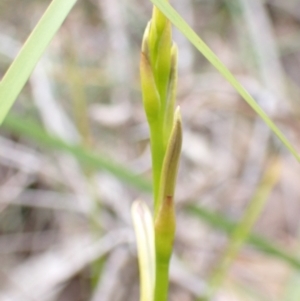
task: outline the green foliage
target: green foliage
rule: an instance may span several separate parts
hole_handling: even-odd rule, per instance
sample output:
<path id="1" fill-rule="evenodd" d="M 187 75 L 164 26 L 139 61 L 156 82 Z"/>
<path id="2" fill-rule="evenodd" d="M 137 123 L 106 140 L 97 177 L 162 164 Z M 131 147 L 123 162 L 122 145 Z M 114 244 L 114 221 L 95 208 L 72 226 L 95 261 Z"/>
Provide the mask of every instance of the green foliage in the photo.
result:
<path id="1" fill-rule="evenodd" d="M 154 5 L 153 16 L 146 29 L 143 40 L 140 65 L 143 102 L 150 130 L 153 176 L 154 202 L 154 213 L 152 217 L 148 208 L 143 202 L 135 202 L 132 208 L 132 214 L 137 238 L 140 270 L 141 274 L 141 301 L 167 301 L 169 263 L 172 252 L 176 226 L 174 204 L 174 196 L 182 139 L 181 119 L 179 109 L 175 114 L 175 105 L 177 85 L 177 68 L 178 52 L 177 47 L 172 41 L 171 22 L 176 26 L 233 87 L 281 141 L 295 158 L 300 162 L 300 157 L 295 148 L 228 69 L 202 40 L 170 5 L 168 1 L 156 0 L 150 0 Z M 49 134 L 32 121 L 22 120 L 13 116 L 6 116 L 25 84 L 35 66 L 77 0 L 53 0 L 49 7 L 31 34 L 0 83 L 0 126 L 5 119 L 4 126 L 12 131 L 31 138 L 43 146 L 68 152 L 84 164 L 95 169 L 102 169 L 111 173 L 124 182 L 146 192 L 151 192 L 152 186 L 148 181 L 134 174 L 126 168 L 113 162 L 108 158 L 77 145 L 71 145 Z M 253 246 L 264 252 L 288 263 L 296 269 L 300 269 L 300 261 L 283 250 L 257 235 L 251 234 L 251 230 L 262 209 L 268 194 L 275 183 L 271 174 L 268 184 L 264 183 L 253 198 L 240 223 L 236 224 L 222 217 L 200 208 L 193 207 L 188 210 L 209 224 L 230 234 L 231 240 L 228 248 L 225 253 L 219 269 L 211 282 L 212 287 L 219 287 L 230 264 L 236 256 L 242 245 L 246 241 Z M 298 290 L 294 289 L 287 299 L 292 300 L 294 291 L 299 295 Z"/>
<path id="2" fill-rule="evenodd" d="M 166 301 L 168 293 L 169 271 L 169 264 L 172 253 L 176 225 L 175 216 L 174 195 L 182 142 L 182 130 L 180 112 L 179 107 L 174 115 L 177 82 L 177 47 L 172 44 L 172 35 L 170 23 L 155 6 L 153 12 L 152 19 L 147 25 L 143 39 L 140 66 L 143 100 L 145 112 L 149 123 L 153 173 L 154 199 L 154 217 L 156 265 L 154 296 L 154 301 Z"/>
<path id="3" fill-rule="evenodd" d="M 157 6 L 159 9 L 184 35 L 202 54 L 219 72 L 234 88 L 240 95 L 249 105 L 263 120 L 266 124 L 285 146 L 296 159 L 300 162 L 300 157 L 297 151 L 294 147 L 285 136 L 268 116 L 256 102 L 252 96 L 248 92 L 220 60 L 214 53 L 205 43 L 185 21 L 167 1 L 155 0 L 150 0 L 153 4 Z"/>
<path id="4" fill-rule="evenodd" d="M 146 180 L 136 175 L 129 170 L 119 164 L 114 163 L 111 159 L 104 155 L 97 154 L 79 145 L 72 145 L 64 141 L 57 137 L 55 137 L 46 132 L 40 125 L 31 120 L 18 117 L 10 114 L 4 122 L 3 126 L 16 133 L 34 140 L 43 147 L 65 151 L 71 154 L 86 166 L 95 170 L 100 169 L 107 171 L 116 176 L 125 183 L 132 185 L 143 191 L 150 192 L 151 190 L 151 184 Z"/>
<path id="5" fill-rule="evenodd" d="M 23 46 L 20 52 L 4 76 L 0 84 L 0 126 L 21 91 L 36 65 L 52 39 L 59 28 L 76 2 L 76 0 L 53 0 L 44 14 Z"/>
<path id="6" fill-rule="evenodd" d="M 6 128 L 14 133 L 30 139 L 37 143 L 42 147 L 49 147 L 54 150 L 59 150 L 64 151 L 74 156 L 81 163 L 97 170 L 101 170 L 108 171 L 121 181 L 129 184 L 141 191 L 147 192 L 151 192 L 151 184 L 145 179 L 141 177 L 138 177 L 125 167 L 109 160 L 100 154 L 95 154 L 91 151 L 75 145 L 67 144 L 56 137 L 50 135 L 38 124 L 32 121 L 22 119 L 16 116 L 8 115 L 3 125 Z M 268 255 L 277 258 L 290 265 L 296 270 L 300 270 L 300 261 L 296 258 L 279 247 L 274 245 L 263 237 L 250 233 L 247 238 L 247 243 Z M 204 208 L 196 206 L 190 206 L 186 209 L 189 214 L 196 216 L 209 225 L 226 233 L 230 234 L 236 226 L 236 223 L 218 214 L 212 212 Z"/>

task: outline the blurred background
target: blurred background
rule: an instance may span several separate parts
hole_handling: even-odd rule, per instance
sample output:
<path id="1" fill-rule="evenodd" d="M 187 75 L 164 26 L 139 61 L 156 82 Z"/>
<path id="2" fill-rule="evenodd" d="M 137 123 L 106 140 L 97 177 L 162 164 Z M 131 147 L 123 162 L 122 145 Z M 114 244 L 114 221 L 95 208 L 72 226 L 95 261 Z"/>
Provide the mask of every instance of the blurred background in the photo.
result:
<path id="1" fill-rule="evenodd" d="M 141 198 L 151 204 L 151 168 L 148 129 L 142 106 L 138 67 L 141 39 L 152 8 L 150 1 L 124 0 L 79 0 L 35 70 L 0 130 L 0 301 L 82 301 L 100 301 L 138 300 L 138 272 L 134 237 L 131 224 L 130 207 L 134 199 Z M 245 300 L 300 301 L 299 280 L 299 262 L 300 166 L 260 119 L 206 60 L 193 47 L 182 34 L 174 29 L 174 39 L 179 48 L 179 79 L 178 102 L 182 110 L 184 129 L 184 140 L 177 192 L 177 235 L 171 271 L 170 301 L 191 301 L 200 296 L 228 246 L 230 225 L 241 220 L 249 201 L 259 199 L 266 204 L 253 230 L 255 234 L 235 256 L 214 299 L 218 301 Z M 171 3 L 220 58 L 300 151 L 300 2 L 295 0 L 172 0 Z M 0 5 L 0 77 L 3 75 L 50 2 L 45 0 L 1 0 Z"/>

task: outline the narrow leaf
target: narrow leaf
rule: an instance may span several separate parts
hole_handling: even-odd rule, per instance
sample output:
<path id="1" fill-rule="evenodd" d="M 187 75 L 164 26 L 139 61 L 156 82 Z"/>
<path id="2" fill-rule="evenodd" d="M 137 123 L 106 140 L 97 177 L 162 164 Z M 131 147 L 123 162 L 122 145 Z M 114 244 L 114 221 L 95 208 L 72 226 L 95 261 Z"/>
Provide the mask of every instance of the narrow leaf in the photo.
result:
<path id="1" fill-rule="evenodd" d="M 265 238 L 259 235 L 252 233 L 251 232 L 247 238 L 247 243 L 264 253 L 280 260 L 288 264 L 296 270 L 300 270 L 300 260 L 296 257 L 290 254 L 282 248 L 269 241 Z M 214 228 L 222 231 L 228 234 L 232 235 L 232 234 L 238 223 L 227 218 L 220 214 L 215 213 L 203 207 L 191 205 L 186 208 L 187 212 L 197 217 L 207 224 Z"/>
<path id="2" fill-rule="evenodd" d="M 218 264 L 217 262 L 216 268 L 209 281 L 209 288 L 206 295 L 206 300 L 210 300 L 214 294 L 221 285 L 224 280 L 229 269 L 234 260 L 237 256 L 244 243 L 247 239 L 251 231 L 261 212 L 262 211 L 270 193 L 278 181 L 281 173 L 281 161 L 278 159 L 272 159 L 270 163 L 255 193 L 245 211 L 241 220 L 234 230 L 230 239 L 227 247 Z M 198 300 L 203 300 L 202 298 Z"/>
<path id="3" fill-rule="evenodd" d="M 173 199 L 176 183 L 177 176 L 182 143 L 182 125 L 180 112 L 180 108 L 178 107 L 175 113 L 173 124 L 173 128 L 169 139 L 163 163 L 161 176 L 160 191 L 158 202 L 155 205 L 155 216 L 158 215 L 163 202 L 169 198 Z"/>
<path id="4" fill-rule="evenodd" d="M 132 206 L 132 216 L 134 228 L 136 235 L 138 255 L 140 275 L 140 301 L 153 301 L 154 290 L 155 276 L 155 257 L 154 234 L 154 230 L 153 221 L 150 210 L 144 202 L 139 201 L 135 201 Z"/>
<path id="5" fill-rule="evenodd" d="M 63 22 L 71 9 L 76 2 L 76 0 L 53 0 L 35 28 L 23 46 L 17 57 L 11 65 L 0 83 L 0 126 L 4 119 L 27 81 L 35 66 L 46 49 L 48 45 Z"/>
<path id="6" fill-rule="evenodd" d="M 84 148 L 67 144 L 59 139 L 48 134 L 40 125 L 35 122 L 24 119 L 16 116 L 8 115 L 3 125 L 7 129 L 16 134 L 20 134 L 24 137 L 29 138 L 43 147 L 51 147 L 52 149 L 63 150 L 73 155 L 81 162 L 97 170 L 107 170 L 123 182 L 131 185 L 136 188 L 146 192 L 151 192 L 151 185 L 148 180 L 142 177 L 138 177 L 132 173 L 129 169 L 104 158 L 99 154 L 95 154 Z M 283 249 L 264 238 L 258 235 L 251 233 L 246 242 L 262 252 L 285 262 L 295 269 L 300 271 L 300 260 Z M 194 206 L 188 206 L 187 211 L 207 224 L 226 233 L 231 234 L 236 225 L 237 223 L 221 215 L 212 212 L 202 207 Z"/>
<path id="7" fill-rule="evenodd" d="M 280 140 L 295 158 L 300 162 L 300 157 L 297 151 L 294 147 L 285 136 L 268 116 L 256 102 L 254 99 L 220 60 L 214 53 L 205 43 L 185 21 L 171 5 L 167 1 L 157 0 L 150 0 L 185 36 L 202 54 L 224 77 L 235 89 L 241 96 L 249 105 L 263 120 L 266 124 Z"/>
<path id="8" fill-rule="evenodd" d="M 105 170 L 114 175 L 124 182 L 146 192 L 151 192 L 151 185 L 147 180 L 140 176 L 136 175 L 128 169 L 112 161 L 111 159 L 104 155 L 97 154 L 79 145 L 73 145 L 66 142 L 57 137 L 50 135 L 38 124 L 33 121 L 15 116 L 10 114 L 6 119 L 3 126 L 16 133 L 29 138 L 33 140 L 43 147 L 49 147 L 53 149 L 65 151 L 71 154 L 78 159 L 78 161 L 96 170 L 99 169 Z"/>

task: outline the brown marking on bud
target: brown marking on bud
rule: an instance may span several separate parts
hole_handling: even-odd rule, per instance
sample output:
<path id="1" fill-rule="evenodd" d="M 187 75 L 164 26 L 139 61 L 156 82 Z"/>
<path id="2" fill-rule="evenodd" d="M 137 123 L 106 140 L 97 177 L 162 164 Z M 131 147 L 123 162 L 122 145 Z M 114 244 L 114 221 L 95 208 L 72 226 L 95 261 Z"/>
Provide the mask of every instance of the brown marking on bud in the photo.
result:
<path id="1" fill-rule="evenodd" d="M 150 62 L 147 56 L 146 52 L 141 51 L 140 53 L 141 55 L 141 60 L 144 61 L 145 61 L 147 67 L 148 65 L 150 68 Z"/>
<path id="2" fill-rule="evenodd" d="M 171 207 L 173 204 L 173 196 L 169 195 L 168 196 L 167 194 L 166 199 L 165 205 Z"/>

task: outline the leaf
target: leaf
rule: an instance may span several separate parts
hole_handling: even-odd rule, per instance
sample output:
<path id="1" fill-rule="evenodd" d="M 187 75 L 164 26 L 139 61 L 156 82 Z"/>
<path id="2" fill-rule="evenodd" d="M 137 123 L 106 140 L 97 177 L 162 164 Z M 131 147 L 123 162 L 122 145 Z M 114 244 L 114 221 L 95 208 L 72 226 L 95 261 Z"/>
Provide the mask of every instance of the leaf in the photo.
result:
<path id="1" fill-rule="evenodd" d="M 205 43 L 185 21 L 171 5 L 167 1 L 157 0 L 150 0 L 185 36 L 199 51 L 223 76 L 234 88 L 249 105 L 263 120 L 266 124 L 273 132 L 297 160 L 300 161 L 300 157 L 297 151 L 294 147 L 285 136 L 268 116 L 256 102 L 252 96 L 248 92 L 220 60 L 214 53 Z"/>
<path id="2" fill-rule="evenodd" d="M 19 53 L 17 57 L 13 62 L 0 83 L 0 126 L 21 91 L 32 72 L 35 66 L 46 49 L 48 45 L 76 2 L 76 0 L 53 0 L 25 43 Z"/>
<path id="3" fill-rule="evenodd" d="M 106 156 L 98 154 L 96 154 L 90 150 L 78 145 L 73 145 L 66 142 L 57 137 L 50 135 L 38 124 L 33 121 L 15 116 L 9 114 L 3 124 L 4 127 L 9 129 L 16 133 L 29 138 L 35 141 L 41 146 L 68 152 L 78 159 L 78 161 L 83 163 L 96 170 L 99 169 L 106 170 L 117 177 L 124 182 L 146 192 L 152 192 L 151 184 L 147 180 L 140 176 L 135 174 L 127 168 L 124 167 L 114 162 Z"/>
<path id="4" fill-rule="evenodd" d="M 38 124 L 35 122 L 9 114 L 6 119 L 3 126 L 16 134 L 20 134 L 24 137 L 27 137 L 42 146 L 65 151 L 73 155 L 82 163 L 90 166 L 95 169 L 105 170 L 109 172 L 125 183 L 127 183 L 142 191 L 151 192 L 151 185 L 148 180 L 134 174 L 127 168 L 110 160 L 99 154 L 95 154 L 88 150 L 79 146 L 70 145 L 58 138 L 50 135 Z M 279 259 L 289 264 L 295 269 L 300 270 L 300 260 L 283 249 L 275 245 L 264 238 L 258 235 L 251 233 L 248 237 L 247 243 L 259 250 L 263 252 Z M 187 209 L 188 212 L 196 216 L 202 220 L 207 224 L 215 228 L 231 234 L 236 225 L 236 223 L 218 214 L 212 212 L 202 207 L 194 206 L 189 206 Z"/>
<path id="5" fill-rule="evenodd" d="M 209 289 L 207 292 L 205 300 L 211 300 L 214 295 L 225 279 L 229 269 L 237 256 L 243 245 L 247 240 L 255 223 L 260 215 L 273 188 L 277 184 L 281 174 L 281 161 L 277 158 L 273 158 L 270 162 L 263 176 L 263 177 L 247 207 L 241 219 L 233 231 L 226 248 L 209 280 Z"/>
<path id="6" fill-rule="evenodd" d="M 154 228 L 153 221 L 151 213 L 149 209 L 145 203 L 141 201 L 135 201 L 132 205 L 132 216 L 134 228 L 136 235 L 138 255 L 140 275 L 140 301 L 153 301 L 155 278 L 155 247 Z"/>
<path id="7" fill-rule="evenodd" d="M 158 217 L 159 214 L 164 202 L 168 202 L 168 199 L 173 200 L 175 191 L 180 157 L 181 153 L 182 139 L 182 123 L 181 118 L 180 107 L 178 107 L 175 113 L 173 123 L 173 128 L 169 138 L 168 144 L 166 149 L 166 153 L 164 158 L 161 175 L 160 190 L 159 198 L 157 203 L 155 203 L 155 217 Z"/>
<path id="8" fill-rule="evenodd" d="M 256 234 L 250 233 L 247 239 L 247 243 L 266 254 L 270 255 L 287 263 L 296 270 L 300 270 L 300 260 L 283 249 L 277 246 L 273 243 L 262 237 Z M 211 211 L 199 206 L 190 205 L 186 209 L 187 212 L 201 219 L 207 224 L 228 234 L 232 234 L 237 225 L 237 223 L 219 214 L 211 212 Z"/>

